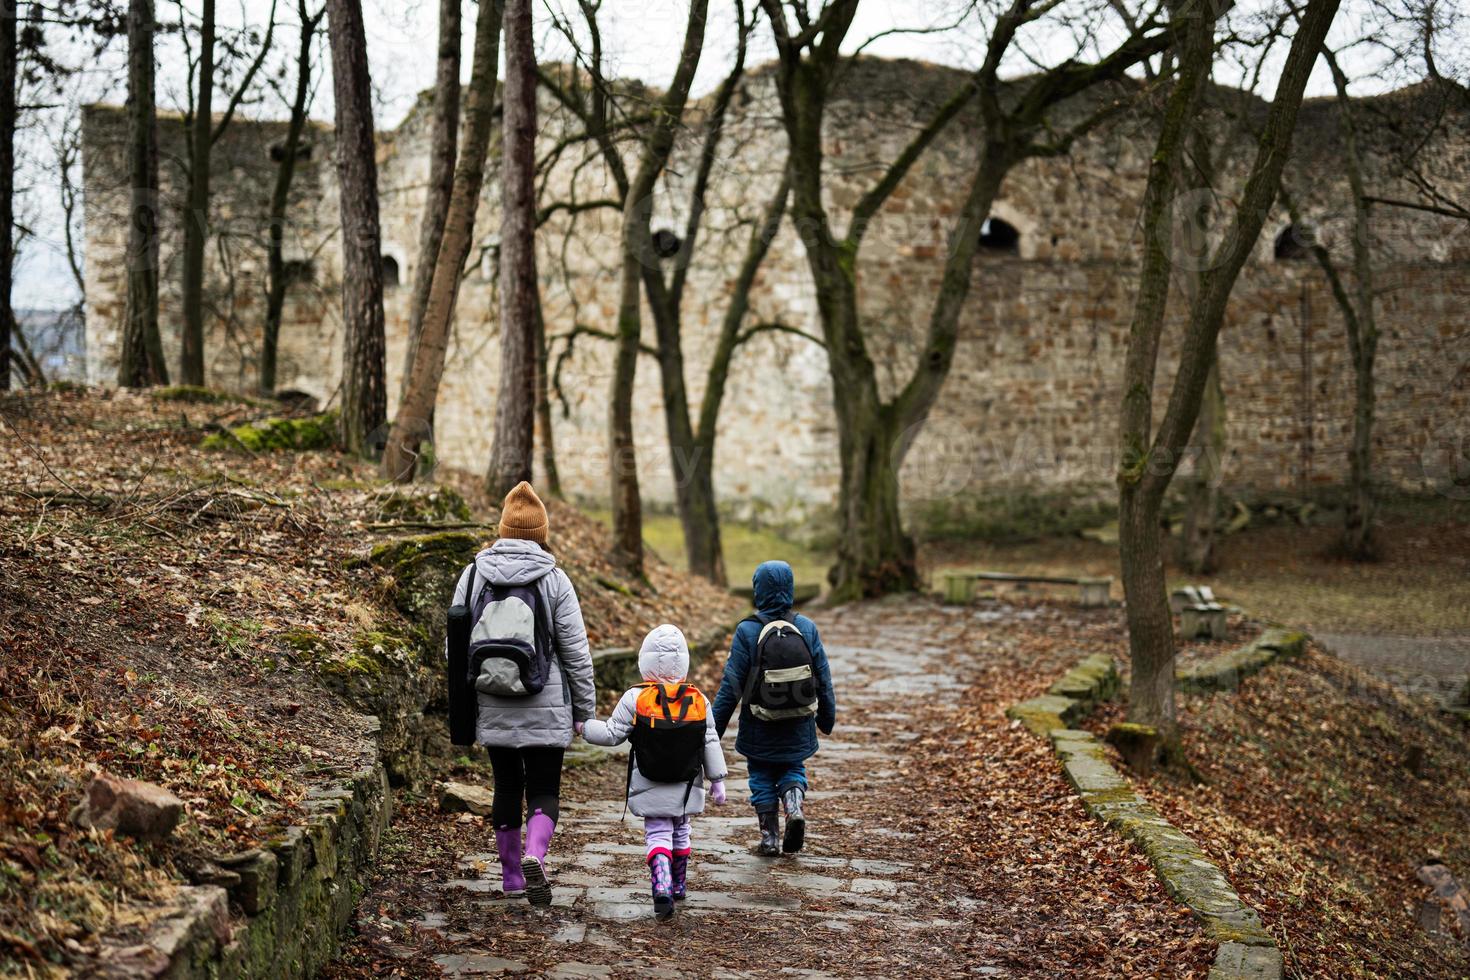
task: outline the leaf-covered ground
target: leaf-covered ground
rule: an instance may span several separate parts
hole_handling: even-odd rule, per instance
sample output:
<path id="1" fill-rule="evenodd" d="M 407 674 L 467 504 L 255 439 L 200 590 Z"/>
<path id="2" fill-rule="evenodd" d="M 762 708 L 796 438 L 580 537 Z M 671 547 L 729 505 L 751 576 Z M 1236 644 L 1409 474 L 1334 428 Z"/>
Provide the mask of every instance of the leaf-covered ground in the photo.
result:
<path id="1" fill-rule="evenodd" d="M 7 396 L 0 404 L 0 950 L 0 972 L 56 973 L 94 949 L 100 935 L 136 932 L 166 903 L 191 857 L 244 848 L 293 820 L 309 786 L 356 767 L 361 719 L 331 691 L 344 674 L 361 669 L 423 669 L 406 649 L 381 649 L 379 631 L 401 625 L 384 602 L 380 574 L 353 562 L 398 525 L 461 520 L 433 491 L 406 497 L 376 482 L 370 466 L 332 452 L 252 454 L 199 448 L 208 433 L 270 411 L 255 402 L 162 400 L 145 394 L 65 391 Z M 602 556 L 607 544 L 601 525 L 553 502 L 553 541 L 579 587 L 594 644 L 632 643 L 652 621 L 718 624 L 735 613 L 731 598 L 654 563 L 648 588 L 616 582 Z M 67 816 L 94 768 L 160 783 L 185 800 L 186 818 L 170 842 L 149 846 L 73 827 Z M 491 539 L 495 512 L 476 491 L 469 523 Z M 475 492 L 477 480 L 444 474 Z M 313 644 L 291 642 L 306 631 Z"/>
<path id="2" fill-rule="evenodd" d="M 1205 782 L 1194 787 L 1160 776 L 1139 786 L 1164 815 L 1196 839 L 1220 866 L 1278 939 L 1292 978 L 1463 977 L 1470 975 L 1470 936 L 1457 936 L 1447 915 L 1445 936 L 1432 937 L 1418 925 L 1418 913 L 1429 892 L 1415 874 L 1430 859 L 1443 861 L 1462 882 L 1470 878 L 1470 755 L 1463 727 L 1449 727 L 1437 713 L 1360 670 L 1314 648 L 1302 659 L 1282 661 L 1243 683 L 1238 693 L 1181 698 L 1186 750 Z M 1092 722 L 1099 732 L 1121 712 L 1115 707 Z"/>

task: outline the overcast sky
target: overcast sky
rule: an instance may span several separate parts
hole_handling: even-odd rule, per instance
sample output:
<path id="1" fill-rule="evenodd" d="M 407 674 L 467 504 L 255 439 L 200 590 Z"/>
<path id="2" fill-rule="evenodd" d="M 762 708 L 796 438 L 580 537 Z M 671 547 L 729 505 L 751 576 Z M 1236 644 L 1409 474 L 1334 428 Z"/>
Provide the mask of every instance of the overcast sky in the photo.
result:
<path id="1" fill-rule="evenodd" d="M 62 219 L 50 142 L 67 112 L 63 108 L 31 115 L 32 123 L 19 134 L 20 182 L 25 191 L 17 209 L 36 236 L 23 243 L 12 300 L 17 308 L 62 308 L 74 301 L 76 291 L 62 252 Z M 437 0 L 396 3 L 391 0 L 364 0 L 372 75 L 380 128 L 395 127 L 420 92 L 432 85 L 435 66 Z M 973 67 L 983 47 L 980 24 L 972 18 L 954 27 L 970 0 L 864 0 L 849 38 L 849 51 L 876 37 L 865 52 L 890 57 L 912 57 L 954 66 Z M 660 85 L 668 82 L 684 31 L 688 0 L 603 0 L 601 19 L 608 60 L 616 73 Z M 94 101 L 123 102 L 126 52 L 120 42 L 99 57 L 77 55 L 91 67 L 69 83 L 67 97 L 73 105 Z M 734 48 L 734 0 L 711 0 L 705 52 L 696 81 L 696 95 L 713 87 L 728 69 Z M 177 108 L 183 100 L 185 60 L 175 40 L 159 44 L 159 109 Z M 538 58 L 568 60 L 571 50 L 552 28 L 549 10 L 576 6 L 573 0 L 551 0 L 537 6 Z M 267 19 L 271 0 L 241 0 L 219 4 L 220 25 L 263 24 Z M 1075 43 L 1064 31 L 1032 39 L 1038 54 L 1055 58 L 1069 53 Z M 467 79 L 477 5 L 464 4 L 463 75 Z M 1365 70 L 1359 86 L 1363 92 L 1399 85 L 1403 80 Z M 763 24 L 754 41 L 749 63 L 759 63 L 772 57 L 768 30 Z M 281 117 L 285 109 L 272 95 L 242 114 Z M 314 117 L 331 120 L 330 84 L 320 90 L 313 108 Z M 293 21 L 277 35 L 276 48 L 284 57 L 295 50 Z M 1363 32 L 1346 8 L 1334 33 L 1343 38 Z M 1325 94 L 1331 86 L 1320 66 L 1308 93 Z M 294 21 L 294 2 L 280 0 L 281 19 Z M 160 17 L 176 17 L 177 6 L 159 3 Z M 1232 82 L 1230 66 L 1221 66 L 1216 78 Z M 1266 95 L 1275 85 L 1269 70 L 1262 79 Z M 1247 10 L 1268 0 L 1246 0 L 1236 10 Z M 921 33 L 943 25 L 952 29 Z"/>

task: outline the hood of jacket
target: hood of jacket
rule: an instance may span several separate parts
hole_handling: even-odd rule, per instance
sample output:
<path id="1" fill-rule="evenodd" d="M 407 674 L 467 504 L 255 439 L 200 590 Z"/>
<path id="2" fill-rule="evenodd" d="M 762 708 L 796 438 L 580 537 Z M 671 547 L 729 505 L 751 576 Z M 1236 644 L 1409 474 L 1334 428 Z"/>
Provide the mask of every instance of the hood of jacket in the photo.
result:
<path id="1" fill-rule="evenodd" d="M 773 560 L 764 562 L 757 567 L 753 575 L 752 582 L 754 603 L 757 611 L 770 615 L 781 613 L 789 609 L 794 601 L 794 576 L 790 566 L 786 561 Z"/>
<path id="2" fill-rule="evenodd" d="M 555 568 L 555 558 L 534 541 L 522 539 L 499 539 L 489 547 L 478 553 L 475 560 L 477 571 L 485 580 L 494 584 L 508 586 L 529 584 L 540 580 Z"/>
<path id="3" fill-rule="evenodd" d="M 646 681 L 665 683 L 679 683 L 686 678 L 689 667 L 689 652 L 686 638 L 680 629 L 670 624 L 662 624 L 648 634 L 641 645 L 638 661 L 641 676 Z"/>

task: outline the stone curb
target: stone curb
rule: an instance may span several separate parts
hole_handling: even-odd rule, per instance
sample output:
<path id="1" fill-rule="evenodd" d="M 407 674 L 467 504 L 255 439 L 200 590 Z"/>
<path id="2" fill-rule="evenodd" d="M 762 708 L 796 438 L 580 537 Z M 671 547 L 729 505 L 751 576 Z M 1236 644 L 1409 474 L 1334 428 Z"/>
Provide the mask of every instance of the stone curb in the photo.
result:
<path id="1" fill-rule="evenodd" d="M 1203 663 L 1176 672 L 1176 683 L 1178 690 L 1188 693 L 1207 693 L 1236 690 L 1241 681 L 1263 670 L 1278 659 L 1299 657 L 1304 653 L 1309 636 L 1305 632 L 1280 628 L 1271 628 L 1250 644 L 1211 659 Z"/>
<path id="2" fill-rule="evenodd" d="M 242 921 L 231 921 L 228 893 L 218 886 L 181 886 L 174 911 L 155 924 L 139 944 L 103 946 L 95 976 L 114 978 L 233 978 L 242 977 L 309 978 L 336 956 L 361 890 L 360 873 L 374 858 L 389 821 L 391 800 L 386 774 L 380 761 L 339 782 L 311 791 L 301 805 L 307 814 L 305 822 L 289 827 L 240 868 L 251 885 L 239 904 L 256 908 Z"/>
<path id="3" fill-rule="evenodd" d="M 1119 675 L 1111 658 L 1098 653 L 1079 662 L 1043 696 L 1011 706 L 1005 713 L 1034 733 L 1049 738 L 1062 766 L 1064 776 L 1078 793 L 1087 812 L 1142 849 L 1170 897 L 1189 908 L 1219 945 L 1209 975 L 1210 980 L 1282 980 L 1283 955 L 1253 909 L 1246 905 L 1224 875 L 1191 838 L 1173 826 L 1135 791 L 1130 781 L 1110 764 L 1103 744 L 1090 732 L 1071 727 L 1119 689 Z M 1297 653 L 1304 647 L 1305 635 L 1272 631 L 1246 649 L 1271 652 L 1268 662 L 1294 647 Z"/>
<path id="4" fill-rule="evenodd" d="M 1008 718 L 1019 721 L 1034 734 L 1045 737 L 1053 730 L 1067 728 L 1084 718 L 1099 703 L 1112 697 L 1118 692 L 1121 682 L 1116 666 L 1111 657 L 1104 654 L 1094 654 L 1079 661 L 1060 679 L 1053 684 L 1046 695 L 1013 705 L 1005 711 Z"/>

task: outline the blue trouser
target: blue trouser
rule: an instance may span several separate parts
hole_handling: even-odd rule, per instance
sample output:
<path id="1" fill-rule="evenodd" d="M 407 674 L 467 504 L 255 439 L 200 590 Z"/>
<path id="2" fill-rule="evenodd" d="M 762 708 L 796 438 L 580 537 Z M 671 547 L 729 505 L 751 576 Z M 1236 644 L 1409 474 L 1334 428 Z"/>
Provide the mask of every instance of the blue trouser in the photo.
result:
<path id="1" fill-rule="evenodd" d="M 757 812 L 771 811 L 778 808 L 781 791 L 797 785 L 805 792 L 807 788 L 806 772 L 804 763 L 768 762 L 748 758 L 747 763 L 749 788 L 751 795 L 750 803 Z"/>

